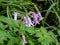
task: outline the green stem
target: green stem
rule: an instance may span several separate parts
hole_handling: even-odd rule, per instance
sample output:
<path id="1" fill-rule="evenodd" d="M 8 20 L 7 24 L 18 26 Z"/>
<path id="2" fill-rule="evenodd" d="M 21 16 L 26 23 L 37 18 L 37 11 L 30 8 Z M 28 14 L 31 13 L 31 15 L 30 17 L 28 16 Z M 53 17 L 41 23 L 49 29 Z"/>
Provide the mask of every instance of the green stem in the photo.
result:
<path id="1" fill-rule="evenodd" d="M 12 4 L 2 4 L 0 5 L 7 6 L 15 6 L 20 8 L 21 9 L 20 5 Z"/>
<path id="2" fill-rule="evenodd" d="M 8 5 L 6 11 L 7 9 L 7 16 L 9 19 L 9 8 Z"/>
<path id="3" fill-rule="evenodd" d="M 26 13 L 28 12 L 26 8 L 23 6 L 23 10 L 24 9 Z"/>
<path id="4" fill-rule="evenodd" d="M 34 6 L 37 12 L 39 12 L 39 10 L 35 4 Z"/>
<path id="5" fill-rule="evenodd" d="M 59 23 L 60 26 L 60 17 L 54 8 L 53 9 L 58 19 Z"/>
<path id="6" fill-rule="evenodd" d="M 51 11 L 51 9 L 58 3 L 53 3 L 47 11 L 44 18 L 43 24 L 44 26 L 45 21 L 46 21 L 48 16 Z"/>

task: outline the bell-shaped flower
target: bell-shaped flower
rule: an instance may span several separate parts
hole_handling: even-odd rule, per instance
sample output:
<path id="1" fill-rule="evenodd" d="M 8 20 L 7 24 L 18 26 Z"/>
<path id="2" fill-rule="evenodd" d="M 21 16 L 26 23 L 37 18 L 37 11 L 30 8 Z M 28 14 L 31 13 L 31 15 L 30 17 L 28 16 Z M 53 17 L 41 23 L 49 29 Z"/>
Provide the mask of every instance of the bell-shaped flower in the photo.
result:
<path id="1" fill-rule="evenodd" d="M 29 27 L 34 25 L 33 24 L 29 16 L 24 16 L 23 19 L 23 21 L 26 25 L 27 26 Z"/>
<path id="2" fill-rule="evenodd" d="M 40 12 L 36 13 L 38 14 L 38 19 L 39 21 L 43 20 L 43 18 Z"/>
<path id="3" fill-rule="evenodd" d="M 17 12 L 16 12 L 14 12 L 13 16 L 14 14 L 14 19 L 16 22 L 18 14 Z"/>
<path id="4" fill-rule="evenodd" d="M 40 24 L 38 18 L 38 14 L 34 13 L 32 13 L 33 21 L 34 26 L 35 25 Z"/>
<path id="5" fill-rule="evenodd" d="M 25 45 L 23 44 L 27 43 L 26 39 L 24 34 L 22 34 L 22 44 Z"/>

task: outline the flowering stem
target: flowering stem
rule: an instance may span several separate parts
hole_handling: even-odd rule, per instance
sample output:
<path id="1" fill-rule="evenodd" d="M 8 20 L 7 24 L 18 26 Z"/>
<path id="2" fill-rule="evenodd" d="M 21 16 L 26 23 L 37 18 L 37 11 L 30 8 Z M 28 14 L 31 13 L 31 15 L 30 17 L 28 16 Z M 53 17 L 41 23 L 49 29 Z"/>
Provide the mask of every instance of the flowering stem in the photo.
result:
<path id="1" fill-rule="evenodd" d="M 23 5 L 23 8 L 27 14 L 27 10 Z"/>
<path id="2" fill-rule="evenodd" d="M 34 6 L 37 12 L 39 12 L 39 10 L 35 4 Z"/>

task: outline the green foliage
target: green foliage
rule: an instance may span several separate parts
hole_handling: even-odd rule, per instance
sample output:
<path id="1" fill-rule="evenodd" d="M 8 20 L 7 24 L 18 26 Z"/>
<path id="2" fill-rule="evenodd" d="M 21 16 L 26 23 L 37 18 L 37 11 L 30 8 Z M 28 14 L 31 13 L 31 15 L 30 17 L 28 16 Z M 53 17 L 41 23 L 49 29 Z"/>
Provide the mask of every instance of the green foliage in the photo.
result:
<path id="1" fill-rule="evenodd" d="M 15 23 L 13 19 L 7 18 L 3 16 L 0 16 L 0 21 L 8 24 L 9 26 L 13 27 L 17 27 L 19 26 Z M 11 22 L 12 22 L 12 23 L 11 24 Z"/>
<path id="2" fill-rule="evenodd" d="M 28 43 L 24 44 L 25 45 L 60 45 L 60 37 L 59 39 L 56 37 L 60 36 L 60 17 L 59 19 L 60 15 L 60 11 L 59 10 L 60 6 L 59 8 L 60 3 L 59 5 L 59 0 L 55 0 L 54 1 L 52 0 L 40 1 L 36 0 L 36 1 L 31 0 L 33 1 L 29 0 L 0 0 L 0 45 L 23 45 L 22 43 L 22 36 L 21 38 L 22 34 L 24 34 L 27 42 Z M 28 13 L 31 11 L 34 11 L 35 12 L 39 10 L 41 10 L 42 15 L 44 16 L 44 20 L 42 21 L 41 22 L 39 26 L 33 26 L 27 27 L 25 23 L 22 21 L 22 17 L 26 15 L 26 14 L 30 16 L 31 17 Z M 15 11 L 19 13 L 18 16 L 18 20 L 16 21 L 14 21 L 13 17 L 14 19 L 13 14 Z M 38 7 L 35 7 L 36 6 Z M 47 7 L 44 7 L 45 6 Z M 55 21 L 52 21 L 53 20 Z M 54 24 L 55 23 L 57 24 Z"/>
<path id="3" fill-rule="evenodd" d="M 57 30 L 59 31 L 57 31 L 60 37 L 60 29 Z"/>
<path id="4" fill-rule="evenodd" d="M 36 34 L 37 37 L 39 37 L 38 41 L 43 45 L 50 45 L 57 42 L 55 41 L 57 40 L 55 36 L 52 32 L 47 32 L 47 30 L 43 27 L 41 27 L 39 31 L 38 29 L 38 32 Z"/>
<path id="5" fill-rule="evenodd" d="M 3 40 L 7 40 L 7 35 L 6 37 L 7 34 L 3 31 L 0 30 L 0 43 L 3 43 Z"/>
<path id="6" fill-rule="evenodd" d="M 34 27 L 30 26 L 32 27 L 27 27 L 22 21 L 21 26 L 20 28 L 22 32 L 23 32 L 27 31 L 28 33 L 33 34 L 35 33 Z"/>
<path id="7" fill-rule="evenodd" d="M 5 26 L 0 22 L 0 28 L 1 30 L 5 30 Z"/>

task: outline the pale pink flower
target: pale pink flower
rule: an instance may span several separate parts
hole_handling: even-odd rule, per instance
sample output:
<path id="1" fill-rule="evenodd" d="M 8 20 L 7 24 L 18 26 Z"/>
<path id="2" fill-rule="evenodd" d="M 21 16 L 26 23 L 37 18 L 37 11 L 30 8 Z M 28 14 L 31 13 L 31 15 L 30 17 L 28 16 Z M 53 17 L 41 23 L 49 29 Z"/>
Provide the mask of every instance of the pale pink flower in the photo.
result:
<path id="1" fill-rule="evenodd" d="M 41 24 L 39 23 L 43 18 L 40 12 L 37 13 L 33 12 L 32 11 L 33 23 L 34 25 Z"/>
<path id="2" fill-rule="evenodd" d="M 22 44 L 24 45 L 24 43 L 27 43 L 25 36 L 25 35 L 22 34 Z"/>
<path id="3" fill-rule="evenodd" d="M 36 13 L 38 14 L 38 17 L 39 21 L 43 20 L 43 18 L 40 12 Z"/>
<path id="4" fill-rule="evenodd" d="M 23 19 L 23 21 L 26 25 L 27 26 L 29 27 L 34 25 L 33 24 L 29 16 L 24 16 Z"/>
<path id="5" fill-rule="evenodd" d="M 14 19 L 16 22 L 18 14 L 17 12 L 14 12 Z"/>
<path id="6" fill-rule="evenodd" d="M 35 25 L 40 24 L 38 18 L 38 14 L 34 13 L 32 13 L 33 21 L 34 26 Z"/>

